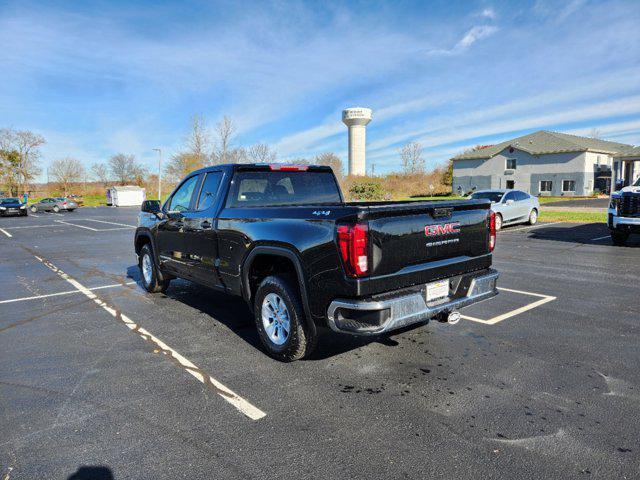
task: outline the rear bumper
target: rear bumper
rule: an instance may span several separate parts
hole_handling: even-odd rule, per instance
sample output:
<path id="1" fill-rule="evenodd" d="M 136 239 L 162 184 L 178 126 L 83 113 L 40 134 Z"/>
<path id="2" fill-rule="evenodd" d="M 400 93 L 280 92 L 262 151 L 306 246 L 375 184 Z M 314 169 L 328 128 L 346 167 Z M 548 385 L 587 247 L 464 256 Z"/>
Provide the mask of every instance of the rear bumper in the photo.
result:
<path id="1" fill-rule="evenodd" d="M 496 285 L 499 276 L 498 272 L 492 269 L 488 269 L 466 275 L 459 279 L 455 279 L 455 286 L 457 295 L 438 301 L 426 303 L 425 286 L 409 293 L 401 291 L 396 294 L 392 292 L 380 300 L 369 300 L 337 299 L 330 303 L 327 313 L 328 323 L 331 329 L 337 332 L 348 333 L 360 335 L 374 335 L 386 332 L 428 320 L 441 313 L 448 312 L 494 297 L 498 293 Z"/>

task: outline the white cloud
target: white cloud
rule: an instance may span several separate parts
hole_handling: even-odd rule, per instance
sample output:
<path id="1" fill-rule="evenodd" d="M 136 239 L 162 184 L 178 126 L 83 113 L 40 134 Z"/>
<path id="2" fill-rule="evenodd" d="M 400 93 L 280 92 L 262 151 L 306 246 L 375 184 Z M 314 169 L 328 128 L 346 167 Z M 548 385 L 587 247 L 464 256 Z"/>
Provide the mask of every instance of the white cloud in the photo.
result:
<path id="1" fill-rule="evenodd" d="M 455 51 L 458 51 L 466 49 L 477 41 L 490 36 L 498 31 L 498 27 L 487 25 L 473 26 L 456 45 L 454 48 Z"/>
<path id="2" fill-rule="evenodd" d="M 480 12 L 480 16 L 484 18 L 487 18 L 491 20 L 495 20 L 497 17 L 496 11 L 492 8 L 491 7 L 487 7 Z"/>

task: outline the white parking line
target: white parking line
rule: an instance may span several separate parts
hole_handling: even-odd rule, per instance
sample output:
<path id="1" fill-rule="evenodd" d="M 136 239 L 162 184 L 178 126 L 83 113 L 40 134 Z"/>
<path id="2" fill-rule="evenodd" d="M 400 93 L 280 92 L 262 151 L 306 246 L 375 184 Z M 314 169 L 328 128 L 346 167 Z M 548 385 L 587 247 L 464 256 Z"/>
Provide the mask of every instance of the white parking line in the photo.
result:
<path id="1" fill-rule="evenodd" d="M 538 307 L 544 304 L 557 299 L 557 297 L 541 294 L 498 287 L 498 290 L 536 297 L 541 299 L 501 315 L 496 316 L 487 320 L 481 319 L 474 317 L 463 315 L 461 315 L 461 318 L 474 322 L 492 325 L 496 324 L 502 321 L 520 314 Z"/>
<path id="2" fill-rule="evenodd" d="M 73 223 L 67 222 L 60 220 L 53 220 L 57 223 L 63 224 L 80 228 L 85 229 L 96 232 L 101 232 L 118 230 L 122 230 L 130 228 L 133 228 L 130 226 L 123 227 L 109 228 L 97 229 L 90 227 Z"/>
<path id="3" fill-rule="evenodd" d="M 80 219 L 83 220 L 97 222 L 106 224 L 110 224 L 120 226 L 132 228 L 136 228 L 136 226 L 134 225 L 120 223 L 114 222 L 104 221 L 102 220 L 92 219 L 86 218 L 88 219 Z"/>
<path id="4" fill-rule="evenodd" d="M 100 231 L 100 230 L 85 226 L 75 224 L 67 222 L 60 220 L 53 220 L 57 223 L 73 226 L 89 230 L 96 232 Z"/>
<path id="5" fill-rule="evenodd" d="M 0 232 L 1 232 L 7 236 L 7 237 L 11 238 L 13 236 L 10 233 L 5 230 L 0 228 Z"/>
<path id="6" fill-rule="evenodd" d="M 610 239 L 611 237 L 610 235 L 606 235 L 606 236 L 599 237 L 591 239 L 590 241 L 598 241 L 606 239 Z"/>
<path id="7" fill-rule="evenodd" d="M 38 296 L 22 297 L 13 299 L 1 300 L 0 304 L 4 304 L 11 303 L 48 298 L 58 296 L 80 293 L 78 290 L 71 290 L 50 294 L 36 295 Z M 131 282 L 120 283 L 89 288 L 87 289 L 92 291 L 113 288 L 118 287 L 122 287 L 126 285 L 132 285 L 138 283 L 134 281 L 129 281 Z"/>
<path id="8" fill-rule="evenodd" d="M 158 347 L 162 353 L 168 356 L 177 363 L 187 372 L 204 384 L 209 386 L 221 397 L 250 419 L 258 420 L 266 416 L 265 413 L 203 371 L 190 361 L 139 325 L 134 322 L 127 316 L 109 305 L 98 297 L 91 291 L 47 260 L 34 255 L 39 261 L 66 281 L 118 320 L 125 324 L 130 330 L 136 333 L 143 339 L 152 343 Z"/>
<path id="9" fill-rule="evenodd" d="M 62 225 L 50 224 L 52 225 L 34 225 L 24 226 L 10 227 L 6 227 L 5 226 L 6 230 L 27 229 L 35 228 L 58 227 Z"/>

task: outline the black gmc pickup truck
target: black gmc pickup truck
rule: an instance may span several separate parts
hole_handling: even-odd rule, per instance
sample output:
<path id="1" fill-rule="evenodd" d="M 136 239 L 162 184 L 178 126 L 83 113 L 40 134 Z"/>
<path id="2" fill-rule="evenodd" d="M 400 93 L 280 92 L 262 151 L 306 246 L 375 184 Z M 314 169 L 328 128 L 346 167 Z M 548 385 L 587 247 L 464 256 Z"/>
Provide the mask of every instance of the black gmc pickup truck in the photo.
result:
<path id="1" fill-rule="evenodd" d="M 243 165 L 214 166 L 192 172 L 176 188 L 162 207 L 158 201 L 147 201 L 143 204 L 135 236 L 135 247 L 144 286 L 150 292 L 164 292 L 172 278 L 181 277 L 244 298 L 254 313 L 257 330 L 268 354 L 282 361 L 297 360 L 309 354 L 315 346 L 319 328 L 328 327 L 337 332 L 366 335 L 375 335 L 434 318 L 453 323 L 459 319 L 458 308 L 496 296 L 497 272 L 491 268 L 493 249 L 496 241 L 494 219 L 489 202 L 481 200 L 346 203 L 329 166 Z"/>

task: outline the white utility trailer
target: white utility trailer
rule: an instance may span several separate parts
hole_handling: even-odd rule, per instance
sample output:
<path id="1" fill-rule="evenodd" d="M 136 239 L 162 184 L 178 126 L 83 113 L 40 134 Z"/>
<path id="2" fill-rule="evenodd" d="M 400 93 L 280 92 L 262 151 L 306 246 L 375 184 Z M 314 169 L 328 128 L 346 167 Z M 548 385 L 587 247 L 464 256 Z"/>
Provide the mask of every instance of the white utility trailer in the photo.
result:
<path id="1" fill-rule="evenodd" d="M 108 189 L 106 193 L 107 205 L 119 207 L 128 206 L 141 206 L 142 202 L 146 199 L 146 192 L 144 188 L 137 186 L 127 185 L 129 186 L 115 186 Z"/>

